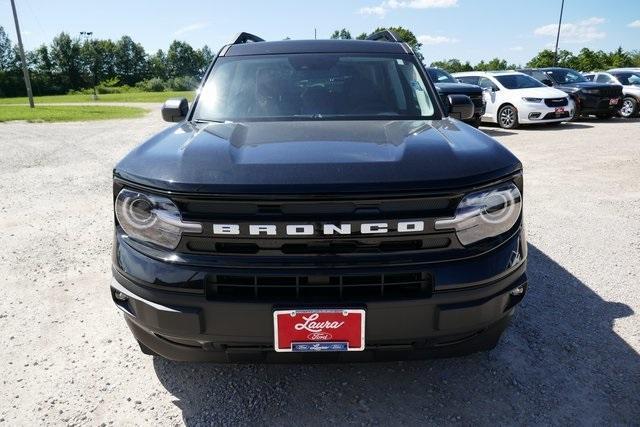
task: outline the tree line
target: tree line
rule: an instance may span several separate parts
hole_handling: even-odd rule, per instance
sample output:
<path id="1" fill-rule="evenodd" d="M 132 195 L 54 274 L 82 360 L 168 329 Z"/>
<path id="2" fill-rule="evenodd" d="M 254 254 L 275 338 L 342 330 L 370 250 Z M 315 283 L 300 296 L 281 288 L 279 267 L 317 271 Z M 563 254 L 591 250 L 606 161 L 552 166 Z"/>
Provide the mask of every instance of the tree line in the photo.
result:
<path id="1" fill-rule="evenodd" d="M 132 87 L 147 91 L 176 90 L 189 90 L 195 88 L 215 54 L 206 46 L 197 50 L 184 41 L 173 41 L 165 52 L 161 49 L 153 53 L 146 52 L 143 46 L 126 35 L 117 40 L 105 39 L 82 39 L 61 31 L 49 45 L 45 44 L 25 53 L 35 95 L 65 94 L 70 92 L 88 90 L 96 85 L 100 93 L 120 91 Z M 577 54 L 564 49 L 558 52 L 557 65 L 582 71 L 603 70 L 616 67 L 640 67 L 640 51 L 626 51 L 621 48 L 608 52 L 583 48 Z M 0 26 L 0 97 L 22 96 L 26 95 L 17 46 L 10 40 L 4 28 Z M 521 64 L 513 64 L 504 59 L 496 58 L 474 64 L 454 58 L 430 62 L 430 66 L 439 67 L 450 72 L 498 70 L 520 68 Z M 413 48 L 417 56 L 423 61 L 422 45 L 413 32 L 403 27 L 389 27 Z M 544 67 L 554 65 L 554 53 L 546 48 L 526 63 L 526 67 Z M 350 31 L 344 28 L 331 33 L 331 39 L 353 39 Z M 362 32 L 354 39 L 365 39 L 370 35 Z M 386 29 L 376 28 L 372 33 Z"/>
<path id="2" fill-rule="evenodd" d="M 142 45 L 128 36 L 123 36 L 119 40 L 103 39 L 83 39 L 61 31 L 48 45 L 44 44 L 25 54 L 31 78 L 34 95 L 64 94 L 90 88 L 97 84 L 105 94 L 118 88 L 137 86 L 144 90 L 189 90 L 196 87 L 214 55 L 206 45 L 200 49 L 195 49 L 185 42 L 173 40 L 166 52 L 160 49 L 154 53 L 147 53 Z M 0 97 L 21 96 L 26 94 L 21 68 L 21 64 L 17 46 L 12 43 L 4 29 L 0 25 Z"/>

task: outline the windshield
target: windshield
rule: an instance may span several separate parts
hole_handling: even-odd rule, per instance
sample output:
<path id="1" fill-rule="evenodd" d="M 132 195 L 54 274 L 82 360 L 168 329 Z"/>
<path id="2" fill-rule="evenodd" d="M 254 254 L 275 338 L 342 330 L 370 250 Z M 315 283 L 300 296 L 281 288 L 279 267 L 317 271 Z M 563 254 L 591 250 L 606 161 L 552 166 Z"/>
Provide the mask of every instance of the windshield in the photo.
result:
<path id="1" fill-rule="evenodd" d="M 619 81 L 622 85 L 640 85 L 640 73 L 634 72 L 626 72 L 622 73 L 617 73 L 613 74 Z"/>
<path id="2" fill-rule="evenodd" d="M 582 82 L 587 82 L 588 80 L 583 76 L 579 73 L 572 70 L 560 69 L 555 69 L 551 70 L 547 70 L 546 73 L 551 76 L 556 83 L 561 84 L 568 84 Z"/>
<path id="3" fill-rule="evenodd" d="M 433 103 L 416 66 L 407 56 L 377 56 L 350 54 L 291 54 L 287 55 L 262 55 L 219 58 L 201 92 L 194 115 L 194 120 L 229 121 L 318 119 L 344 119 L 369 117 L 380 118 L 431 118 L 434 113 Z"/>
<path id="4" fill-rule="evenodd" d="M 505 75 L 495 76 L 495 79 L 499 81 L 501 85 L 508 89 L 520 89 L 542 87 L 546 86 L 539 81 L 527 75 L 523 74 L 511 74 Z"/>
<path id="5" fill-rule="evenodd" d="M 434 83 L 458 83 L 458 81 L 452 76 L 446 72 L 442 70 L 434 68 L 428 68 L 427 71 L 428 74 Z"/>

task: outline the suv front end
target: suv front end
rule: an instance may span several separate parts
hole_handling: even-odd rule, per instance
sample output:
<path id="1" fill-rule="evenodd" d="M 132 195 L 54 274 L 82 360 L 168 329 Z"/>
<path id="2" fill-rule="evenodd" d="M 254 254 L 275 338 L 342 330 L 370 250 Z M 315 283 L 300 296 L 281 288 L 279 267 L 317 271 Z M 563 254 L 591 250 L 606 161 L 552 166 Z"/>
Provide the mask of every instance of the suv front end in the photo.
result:
<path id="1" fill-rule="evenodd" d="M 493 348 L 526 292 L 527 247 L 522 219 L 523 184 L 521 163 L 509 152 L 485 134 L 445 117 L 435 91 L 405 43 L 381 42 L 310 41 L 241 44 L 223 48 L 191 110 L 181 122 L 152 138 L 125 157 L 114 169 L 114 234 L 112 297 L 144 352 L 175 360 L 228 362 L 265 361 L 373 360 L 455 355 Z M 331 338 L 344 321 L 313 322 L 319 314 L 358 315 L 362 347 Z M 313 313 L 294 328 L 304 332 L 303 343 L 279 344 L 278 313 Z M 240 91 L 255 83 L 256 101 L 211 107 L 224 88 L 233 88 L 237 78 L 245 79 Z M 364 79 L 382 76 L 391 86 L 363 88 L 354 76 Z M 242 119 L 218 119 L 221 109 L 243 111 Z M 264 116 L 292 107 L 302 115 Z M 331 97 L 342 97 L 345 102 L 331 104 Z M 183 110 L 182 103 L 173 103 L 170 108 Z M 370 97 L 380 87 L 380 99 Z M 358 96 L 351 108 L 347 98 Z"/>

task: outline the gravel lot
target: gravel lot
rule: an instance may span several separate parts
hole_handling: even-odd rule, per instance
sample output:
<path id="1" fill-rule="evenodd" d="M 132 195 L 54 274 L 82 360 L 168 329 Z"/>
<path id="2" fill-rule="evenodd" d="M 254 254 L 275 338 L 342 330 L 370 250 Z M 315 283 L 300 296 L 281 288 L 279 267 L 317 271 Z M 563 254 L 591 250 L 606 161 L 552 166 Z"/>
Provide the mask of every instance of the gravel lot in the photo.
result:
<path id="1" fill-rule="evenodd" d="M 530 245 L 530 291 L 513 324 L 496 350 L 463 358 L 399 363 L 339 365 L 234 365 L 178 364 L 142 355 L 108 296 L 112 220 L 110 168 L 132 147 L 165 126 L 157 111 L 143 119 L 85 123 L 40 124 L 0 123 L 0 191 L 5 195 L 0 207 L 0 290 L 0 422 L 12 425 L 55 424 L 191 424 L 441 424 L 640 424 L 640 121 L 586 121 L 547 128 L 528 128 L 516 131 L 483 128 L 517 153 L 526 167 L 526 216 Z"/>

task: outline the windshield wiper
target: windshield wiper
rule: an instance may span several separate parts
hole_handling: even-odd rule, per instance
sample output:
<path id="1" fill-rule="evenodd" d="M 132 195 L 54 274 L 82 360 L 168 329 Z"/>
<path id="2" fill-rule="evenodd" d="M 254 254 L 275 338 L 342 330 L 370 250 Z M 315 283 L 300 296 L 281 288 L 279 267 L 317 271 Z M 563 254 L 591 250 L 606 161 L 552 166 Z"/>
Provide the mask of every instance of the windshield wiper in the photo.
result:
<path id="1" fill-rule="evenodd" d="M 224 123 L 224 121 L 208 119 L 204 119 L 198 118 L 198 119 L 191 120 L 196 123 Z"/>

